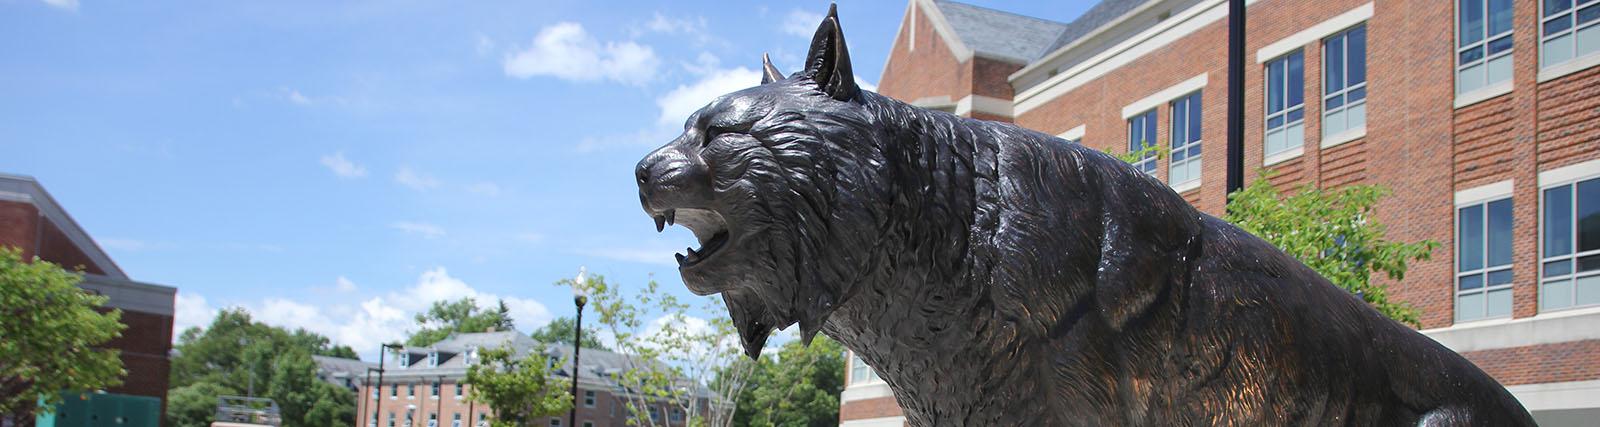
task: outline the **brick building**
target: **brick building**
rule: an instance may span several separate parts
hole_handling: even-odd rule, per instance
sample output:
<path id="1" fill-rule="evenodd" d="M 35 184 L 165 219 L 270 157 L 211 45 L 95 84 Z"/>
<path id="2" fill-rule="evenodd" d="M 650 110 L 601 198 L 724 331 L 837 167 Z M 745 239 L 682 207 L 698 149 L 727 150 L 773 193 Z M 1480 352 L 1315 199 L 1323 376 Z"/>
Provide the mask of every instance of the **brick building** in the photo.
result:
<path id="1" fill-rule="evenodd" d="M 1422 332 L 1466 356 L 1509 388 L 1543 425 L 1590 425 L 1600 414 L 1600 66 L 1600 0 L 1247 0 L 1245 158 L 1247 180 L 1267 178 L 1279 187 L 1381 184 L 1394 192 L 1379 204 L 1377 216 L 1395 240 L 1440 242 L 1432 260 L 1413 264 L 1405 280 L 1389 284 L 1392 296 L 1422 309 Z M 1059 23 L 944 0 L 910 0 L 879 84 L 880 93 L 918 105 L 981 119 L 1007 121 L 1101 149 L 1125 152 L 1149 145 L 1164 145 L 1172 155 L 1137 163 L 1202 210 L 1218 216 L 1225 206 L 1227 0 L 1103 0 L 1071 23 Z M 844 426 L 900 425 L 904 422 L 888 388 L 852 355 L 840 415 Z"/>
<path id="2" fill-rule="evenodd" d="M 38 258 L 71 269 L 80 269 L 84 274 L 79 286 L 87 291 L 108 297 L 107 307 L 122 310 L 121 321 L 126 327 L 120 336 L 106 345 L 118 350 L 127 374 L 122 385 L 105 390 L 110 393 L 161 398 L 164 413 L 169 371 L 172 330 L 176 289 L 131 280 L 33 177 L 0 174 L 0 246 L 20 248 L 24 259 Z"/>
<path id="3" fill-rule="evenodd" d="M 491 409 L 466 399 L 472 387 L 462 382 L 471 363 L 475 363 L 479 351 L 508 345 L 516 351 L 518 360 L 533 351 L 543 351 L 552 361 L 571 360 L 571 346 L 542 344 L 518 331 L 457 334 L 426 348 L 409 347 L 388 352 L 384 363 L 386 370 L 380 387 L 375 372 L 370 376 L 360 374 L 357 427 L 467 427 L 488 426 L 486 420 L 494 417 Z M 581 354 L 577 424 L 582 427 L 625 426 L 629 418 L 628 399 L 617 382 L 610 379 L 637 363 L 651 363 L 647 361 L 630 362 L 626 356 L 614 352 L 584 348 Z M 648 410 L 649 415 L 662 425 L 682 426 L 687 415 L 680 408 L 664 404 Z M 540 421 L 534 425 L 557 427 L 565 425 L 569 415 L 563 414 Z M 569 376 L 571 363 L 557 368 L 556 375 Z M 706 399 L 714 395 L 709 390 L 699 385 L 699 398 Z M 353 368 L 324 368 L 324 371 L 354 372 Z M 333 373 L 327 379 L 341 381 L 342 376 Z"/>

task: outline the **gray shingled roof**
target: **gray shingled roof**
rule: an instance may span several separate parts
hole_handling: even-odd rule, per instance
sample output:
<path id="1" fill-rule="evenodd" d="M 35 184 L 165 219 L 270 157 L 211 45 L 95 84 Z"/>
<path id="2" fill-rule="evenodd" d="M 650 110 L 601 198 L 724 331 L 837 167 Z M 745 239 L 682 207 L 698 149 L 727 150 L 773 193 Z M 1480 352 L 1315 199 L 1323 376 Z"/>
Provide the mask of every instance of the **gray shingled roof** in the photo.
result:
<path id="1" fill-rule="evenodd" d="M 404 352 L 409 353 L 409 365 L 402 367 L 396 366 L 400 361 L 391 357 L 387 362 L 389 381 L 406 382 L 439 377 L 458 378 L 465 375 L 467 368 L 474 361 L 469 359 L 475 350 L 501 347 L 508 344 L 515 352 L 515 358 L 525 357 L 529 352 L 537 351 L 556 359 L 563 359 L 567 362 L 556 374 L 566 376 L 571 371 L 570 358 L 572 346 L 564 344 L 544 344 L 515 331 L 481 333 L 458 333 L 427 347 L 406 347 Z M 584 348 L 581 354 L 581 372 L 580 381 L 586 387 L 593 385 L 610 388 L 620 387 L 618 383 L 608 376 L 621 373 L 630 366 L 630 356 L 610 351 Z M 427 366 L 427 354 L 436 350 L 441 354 L 437 366 Z M 711 396 L 713 391 L 703 385 L 695 385 L 700 396 Z M 656 361 L 634 359 L 638 365 L 660 363 Z"/>
<path id="2" fill-rule="evenodd" d="M 1052 50 L 1067 24 L 946 0 L 933 0 L 955 33 L 968 47 L 979 53 L 1031 63 Z"/>
<path id="3" fill-rule="evenodd" d="M 1107 24 L 1150 0 L 1103 0 L 1068 24 L 1058 37 L 1040 56 L 1042 56 L 1073 42 L 1100 27 Z"/>

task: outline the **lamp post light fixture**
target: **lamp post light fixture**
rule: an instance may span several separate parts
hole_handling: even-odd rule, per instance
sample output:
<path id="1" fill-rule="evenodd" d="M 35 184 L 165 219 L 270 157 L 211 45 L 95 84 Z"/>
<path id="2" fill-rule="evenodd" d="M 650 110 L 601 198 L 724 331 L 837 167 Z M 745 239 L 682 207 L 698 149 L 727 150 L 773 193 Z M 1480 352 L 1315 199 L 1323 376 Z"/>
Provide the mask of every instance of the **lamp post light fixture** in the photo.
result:
<path id="1" fill-rule="evenodd" d="M 572 288 L 576 310 L 574 325 L 574 358 L 570 378 L 572 382 L 571 391 L 573 400 L 569 415 L 568 426 L 576 426 L 576 411 L 578 407 L 578 384 L 580 368 L 579 361 L 581 347 L 582 327 L 581 329 L 583 308 L 587 302 L 587 289 L 586 268 L 580 265 L 580 271 L 574 280 Z"/>
<path id="2" fill-rule="evenodd" d="M 378 374 L 377 388 L 378 392 L 377 404 L 374 410 L 374 418 L 380 415 L 382 406 L 381 391 L 383 384 L 383 377 L 385 370 L 385 359 L 386 351 L 390 349 L 394 349 L 398 350 L 404 348 L 399 344 L 391 344 L 387 343 L 381 345 L 380 352 L 380 365 L 377 370 Z"/>

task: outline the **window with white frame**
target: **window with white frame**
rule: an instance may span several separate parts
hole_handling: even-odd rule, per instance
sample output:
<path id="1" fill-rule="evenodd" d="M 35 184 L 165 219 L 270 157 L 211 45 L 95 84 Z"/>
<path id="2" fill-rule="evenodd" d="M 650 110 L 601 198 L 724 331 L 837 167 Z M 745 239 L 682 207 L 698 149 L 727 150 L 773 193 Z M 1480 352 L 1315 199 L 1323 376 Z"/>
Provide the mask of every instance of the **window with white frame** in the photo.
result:
<path id="1" fill-rule="evenodd" d="M 1509 80 L 1512 75 L 1513 15 L 1512 0 L 1457 0 L 1457 15 L 1456 94 L 1469 93 L 1482 88 Z"/>
<path id="2" fill-rule="evenodd" d="M 413 399 L 415 396 L 415 384 L 408 384 L 408 399 Z"/>
<path id="3" fill-rule="evenodd" d="M 1303 52 L 1297 51 L 1268 62 L 1266 66 L 1266 108 L 1264 154 L 1269 157 L 1278 154 L 1287 152 L 1304 144 L 1304 86 L 1303 73 L 1304 63 Z"/>
<path id="4" fill-rule="evenodd" d="M 1457 229 L 1456 322 L 1511 316 L 1512 304 L 1512 229 L 1513 225 L 1512 202 L 1509 197 L 1457 207 Z"/>
<path id="5" fill-rule="evenodd" d="M 851 371 L 850 382 L 852 385 L 865 383 L 879 380 L 872 368 L 865 363 L 862 359 L 851 353 Z"/>
<path id="6" fill-rule="evenodd" d="M 440 394 L 441 386 L 442 386 L 440 382 L 435 381 L 431 384 L 430 397 L 437 399 Z"/>
<path id="7" fill-rule="evenodd" d="M 438 427 L 438 419 L 437 414 L 429 414 L 427 425 L 429 427 Z"/>
<path id="8" fill-rule="evenodd" d="M 1145 112 L 1128 118 L 1129 137 L 1128 142 L 1128 153 L 1134 153 L 1157 145 L 1157 112 L 1155 108 Z M 1156 153 L 1148 152 L 1140 159 L 1132 163 L 1136 169 L 1154 176 L 1157 172 Z"/>
<path id="9" fill-rule="evenodd" d="M 1543 311 L 1600 304 L 1600 176 L 1585 180 L 1548 187 L 1543 190 L 1542 235 L 1542 273 L 1539 308 Z"/>
<path id="10" fill-rule="evenodd" d="M 1325 39 L 1323 44 L 1324 102 L 1322 133 L 1324 138 L 1337 135 L 1348 130 L 1365 128 L 1365 96 L 1367 91 L 1366 76 L 1366 33 L 1364 23 Z"/>
<path id="11" fill-rule="evenodd" d="M 1170 102 L 1170 107 L 1172 114 L 1170 163 L 1169 168 L 1169 183 L 1174 186 L 1200 180 L 1201 173 L 1202 93 L 1198 91 Z"/>
<path id="12" fill-rule="evenodd" d="M 428 367 L 438 367 L 439 355 L 437 351 L 430 351 L 428 355 Z"/>
<path id="13" fill-rule="evenodd" d="M 451 426 L 454 427 L 461 427 L 461 415 L 462 414 L 458 413 L 453 414 L 453 418 Z"/>
<path id="14" fill-rule="evenodd" d="M 592 390 L 584 390 L 584 406 L 587 408 L 594 408 L 597 402 L 596 396 L 596 392 Z"/>
<path id="15" fill-rule="evenodd" d="M 403 369 L 403 368 L 407 367 L 410 363 L 410 357 L 409 353 L 401 352 L 398 356 L 399 364 L 398 362 L 399 367 Z"/>
<path id="16" fill-rule="evenodd" d="M 1564 63 L 1571 60 L 1600 52 L 1600 0 L 1542 0 L 1541 11 L 1541 67 L 1548 67 Z"/>
<path id="17" fill-rule="evenodd" d="M 462 397 L 463 393 L 463 384 L 459 383 L 454 384 L 454 397 L 458 398 Z"/>

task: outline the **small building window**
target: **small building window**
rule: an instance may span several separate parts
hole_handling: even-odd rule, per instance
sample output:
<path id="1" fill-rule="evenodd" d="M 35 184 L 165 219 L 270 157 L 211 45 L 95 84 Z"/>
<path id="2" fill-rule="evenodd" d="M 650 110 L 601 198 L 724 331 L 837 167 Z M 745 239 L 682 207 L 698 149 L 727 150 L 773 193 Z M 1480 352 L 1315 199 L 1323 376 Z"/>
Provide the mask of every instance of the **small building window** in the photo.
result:
<path id="1" fill-rule="evenodd" d="M 1595 305 L 1600 304 L 1600 177 L 1543 189 L 1543 223 L 1540 304 L 1541 311 Z"/>
<path id="2" fill-rule="evenodd" d="M 1513 46 L 1512 27 L 1513 8 L 1511 0 L 1457 0 L 1456 94 L 1462 94 L 1510 80 L 1513 72 L 1511 51 Z"/>
<path id="3" fill-rule="evenodd" d="M 679 422 L 683 421 L 684 417 L 683 411 L 677 408 L 672 408 L 669 413 L 669 421 L 674 422 Z"/>
<path id="4" fill-rule="evenodd" d="M 1543 0 L 1541 10 L 1541 67 L 1546 68 L 1600 52 L 1600 0 Z"/>
<path id="5" fill-rule="evenodd" d="M 397 396 L 398 390 L 398 384 L 392 384 L 391 387 L 391 396 L 392 398 Z"/>
<path id="6" fill-rule="evenodd" d="M 550 427 L 559 427 L 562 425 L 560 420 L 561 419 L 552 417 L 549 422 Z"/>
<path id="7" fill-rule="evenodd" d="M 1511 316 L 1512 304 L 1512 233 L 1513 227 L 1512 200 L 1508 198 L 1458 207 L 1457 229 L 1456 322 Z"/>
<path id="8" fill-rule="evenodd" d="M 436 381 L 431 384 L 431 392 L 430 397 L 436 398 L 440 396 L 441 383 Z"/>
<path id="9" fill-rule="evenodd" d="M 1304 139 L 1304 87 L 1303 74 L 1304 63 L 1303 52 L 1297 51 L 1268 62 L 1266 69 L 1266 108 L 1264 154 L 1268 157 L 1302 147 Z"/>
<path id="10" fill-rule="evenodd" d="M 451 426 L 454 427 L 461 427 L 461 413 L 454 413 Z"/>
<path id="11" fill-rule="evenodd" d="M 411 399 L 415 397 L 415 384 L 408 384 L 408 399 Z"/>
<path id="12" fill-rule="evenodd" d="M 1366 63 L 1366 36 L 1365 25 L 1359 25 L 1324 40 L 1324 106 L 1322 132 L 1324 138 L 1352 129 L 1361 129 L 1365 127 Z"/>
<path id="13" fill-rule="evenodd" d="M 1202 92 L 1195 92 L 1171 102 L 1172 119 L 1170 164 L 1169 169 L 1169 183 L 1175 186 L 1201 179 L 1201 156 L 1202 114 Z"/>
<path id="14" fill-rule="evenodd" d="M 410 354 L 406 352 L 400 352 L 398 356 L 398 366 L 402 369 L 406 367 L 410 364 Z"/>
<path id="15" fill-rule="evenodd" d="M 429 414 L 427 426 L 430 427 L 438 427 L 438 423 L 437 414 Z"/>
<path id="16" fill-rule="evenodd" d="M 428 355 L 428 367 L 438 367 L 438 359 L 439 355 L 437 351 L 430 351 Z"/>
<path id="17" fill-rule="evenodd" d="M 463 394 L 463 385 L 460 383 L 455 383 L 454 386 L 454 393 L 455 397 L 460 398 Z"/>
<path id="18" fill-rule="evenodd" d="M 850 357 L 851 365 L 851 369 L 850 384 L 860 384 L 874 381 L 878 381 L 878 377 L 870 366 L 852 352 Z"/>
<path id="19" fill-rule="evenodd" d="M 596 404 L 596 392 L 592 390 L 584 390 L 584 406 L 587 408 L 594 408 Z"/>
<path id="20" fill-rule="evenodd" d="M 1128 153 L 1134 153 L 1157 145 L 1157 112 L 1155 108 L 1145 112 L 1128 118 L 1129 137 L 1128 142 Z M 1133 163 L 1135 168 L 1147 174 L 1153 175 L 1157 173 L 1156 153 L 1147 152 L 1143 157 Z"/>

